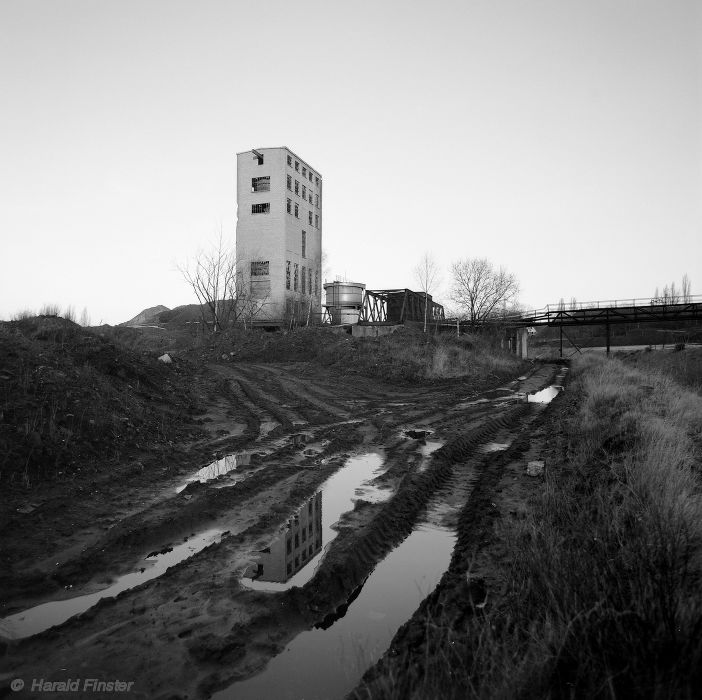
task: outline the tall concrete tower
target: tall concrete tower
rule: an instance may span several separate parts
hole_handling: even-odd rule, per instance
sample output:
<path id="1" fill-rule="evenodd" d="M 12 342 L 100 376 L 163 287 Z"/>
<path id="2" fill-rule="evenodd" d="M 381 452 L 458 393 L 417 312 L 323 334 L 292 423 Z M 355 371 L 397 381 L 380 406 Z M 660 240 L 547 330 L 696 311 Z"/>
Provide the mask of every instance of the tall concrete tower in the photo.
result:
<path id="1" fill-rule="evenodd" d="M 254 322 L 260 325 L 279 325 L 317 321 L 321 312 L 322 194 L 322 178 L 319 172 L 286 147 L 256 149 L 237 154 L 237 197 L 238 207 L 236 237 L 237 262 L 245 291 L 255 299 L 261 308 Z"/>

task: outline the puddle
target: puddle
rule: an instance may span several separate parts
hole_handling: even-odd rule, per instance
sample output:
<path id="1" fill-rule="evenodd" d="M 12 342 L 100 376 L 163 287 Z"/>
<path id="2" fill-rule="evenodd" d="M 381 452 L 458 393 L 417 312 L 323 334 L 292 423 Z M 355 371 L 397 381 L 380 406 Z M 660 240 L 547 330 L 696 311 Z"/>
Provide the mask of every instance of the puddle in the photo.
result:
<path id="1" fill-rule="evenodd" d="M 530 403 L 549 404 L 563 389 L 563 387 L 559 385 L 552 385 L 542 390 L 528 395 L 526 400 Z"/>
<path id="2" fill-rule="evenodd" d="M 480 446 L 478 451 L 482 453 L 490 453 L 507 450 L 511 443 L 505 443 L 489 442 Z"/>
<path id="3" fill-rule="evenodd" d="M 424 429 L 409 429 L 404 431 L 404 435 L 410 438 L 417 440 L 425 440 L 427 436 L 433 434 L 434 430 Z"/>
<path id="4" fill-rule="evenodd" d="M 426 470 L 431 460 L 431 455 L 436 451 L 445 445 L 445 441 L 437 440 L 428 440 L 419 446 L 419 451 L 422 456 L 422 459 L 417 469 L 418 472 L 422 472 Z"/>
<path id="5" fill-rule="evenodd" d="M 350 457 L 342 468 L 329 478 L 315 495 L 303 504 L 287 522 L 279 534 L 264 550 L 260 551 L 257 561 L 245 571 L 241 581 L 246 587 L 266 591 L 282 591 L 294 586 L 301 586 L 311 579 L 323 556 L 323 551 L 336 536 L 337 532 L 332 527 L 340 518 L 342 514 L 354 508 L 354 502 L 360 498 L 374 502 L 379 502 L 392 495 L 390 491 L 371 486 L 367 482 L 377 476 L 384 460 L 380 452 L 372 452 Z"/>
<path id="6" fill-rule="evenodd" d="M 191 483 L 200 482 L 205 483 L 215 479 L 237 469 L 238 466 L 249 465 L 252 453 L 247 451 L 228 455 L 220 459 L 215 461 L 199 470 L 194 474 L 187 478 L 185 482 L 176 488 L 176 493 L 180 493 Z"/>
<path id="7" fill-rule="evenodd" d="M 376 662 L 388 647 L 396 631 L 414 612 L 422 601 L 435 587 L 448 566 L 455 543 L 455 533 L 445 528 L 422 524 L 376 567 L 359 592 L 355 591 L 345 606 L 338 610 L 338 620 L 331 616 L 332 624 L 321 623 L 314 629 L 302 633 L 286 646 L 285 650 L 271 660 L 263 672 L 247 680 L 236 683 L 214 695 L 217 700 L 259 700 L 263 698 L 322 700 L 341 699 L 357 685 L 366 669 Z"/>
<path id="8" fill-rule="evenodd" d="M 177 545 L 162 554 L 151 555 L 144 560 L 142 570 L 119 577 L 109 587 L 97 592 L 73 598 L 45 603 L 7 617 L 0 620 L 0 635 L 12 639 L 28 637 L 60 624 L 74 616 L 83 613 L 103 598 L 115 596 L 120 593 L 162 575 L 170 567 L 192 556 L 206 547 L 220 540 L 224 531 L 217 529 L 211 529 L 191 538 L 187 541 Z"/>

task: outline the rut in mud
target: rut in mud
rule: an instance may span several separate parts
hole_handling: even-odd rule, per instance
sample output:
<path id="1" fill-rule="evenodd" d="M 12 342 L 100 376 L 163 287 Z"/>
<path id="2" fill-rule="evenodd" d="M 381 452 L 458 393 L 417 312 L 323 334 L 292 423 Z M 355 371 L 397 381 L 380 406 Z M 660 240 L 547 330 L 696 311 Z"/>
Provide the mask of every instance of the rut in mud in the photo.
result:
<path id="1" fill-rule="evenodd" d="M 269 662 L 279 665 L 283 649 L 328 630 L 333 636 L 346 625 L 349 643 L 369 608 L 384 616 L 376 601 L 402 577 L 403 548 L 426 547 L 422 533 L 444 531 L 445 556 L 404 576 L 409 587 L 415 579 L 427 582 L 418 599 L 408 595 L 385 631 L 391 635 L 368 643 L 376 650 L 354 666 L 343 687 L 326 687 L 321 697 L 343 697 L 384 653 L 390 639 L 439 580 L 465 565 L 465 518 L 482 517 L 501 473 L 498 467 L 523 452 L 523 435 L 544 409 L 544 403 L 530 403 L 528 395 L 552 385 L 564 385 L 554 365 L 536 366 L 528 376 L 488 393 L 461 384 L 395 388 L 365 379 L 335 381 L 305 364 L 213 366 L 231 422 L 239 427 L 218 441 L 216 452 L 207 460 L 174 470 L 167 480 L 143 495 L 138 507 L 78 549 L 62 549 L 60 540 L 46 558 L 56 561 L 51 571 L 30 571 L 30 593 L 4 602 L 0 630 L 5 648 L 1 678 L 40 677 L 47 679 L 94 676 L 134 680 L 137 697 L 177 694 L 201 698 L 256 679 Z M 359 471 L 363 455 L 375 455 L 368 470 Z M 306 688 L 305 698 L 323 691 Z"/>

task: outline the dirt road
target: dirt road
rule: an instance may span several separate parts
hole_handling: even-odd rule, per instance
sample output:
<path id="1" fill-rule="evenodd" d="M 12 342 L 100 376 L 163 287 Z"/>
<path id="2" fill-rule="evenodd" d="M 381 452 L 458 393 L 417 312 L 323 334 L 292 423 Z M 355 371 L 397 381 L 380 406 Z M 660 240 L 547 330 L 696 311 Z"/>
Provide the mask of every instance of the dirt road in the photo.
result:
<path id="1" fill-rule="evenodd" d="M 432 513 L 457 538 L 451 561 L 437 593 L 446 607 L 456 595 L 482 597 L 490 571 L 474 572 L 476 586 L 455 584 L 488 534 L 496 509 L 516 510 L 535 480 L 523 475 L 526 460 L 538 459 L 544 443 L 540 425 L 555 390 L 528 402 L 527 395 L 563 381 L 563 367 L 542 363 L 511 382 L 495 376 L 480 385 L 466 381 L 397 388 L 360 377 L 332 378 L 310 364 L 222 364 L 210 366 L 219 388 L 208 415 L 210 439 L 191 444 L 168 465 L 150 471 L 138 462 L 94 486 L 103 492 L 103 509 L 93 522 L 62 521 L 57 510 L 19 513 L 12 533 L 32 539 L 32 524 L 41 518 L 44 530 L 55 525 L 53 538 L 43 538 L 41 558 L 35 545 L 17 568 L 0 610 L 0 696 L 13 679 L 22 678 L 26 688 L 13 696 L 31 695 L 32 678 L 52 681 L 81 680 L 71 697 L 96 697 L 84 680 L 131 682 L 129 697 L 207 697 L 224 689 L 223 697 L 245 697 L 230 686 L 257 673 L 305 629 L 329 627 L 346 614 L 376 567 Z M 350 691 L 385 649 L 380 649 L 337 693 Z M 365 676 L 368 688 L 383 671 L 383 663 Z M 410 624 L 393 644 L 408 644 Z M 79 507 L 81 502 L 67 504 L 67 514 Z M 83 496 L 90 511 L 90 491 Z"/>

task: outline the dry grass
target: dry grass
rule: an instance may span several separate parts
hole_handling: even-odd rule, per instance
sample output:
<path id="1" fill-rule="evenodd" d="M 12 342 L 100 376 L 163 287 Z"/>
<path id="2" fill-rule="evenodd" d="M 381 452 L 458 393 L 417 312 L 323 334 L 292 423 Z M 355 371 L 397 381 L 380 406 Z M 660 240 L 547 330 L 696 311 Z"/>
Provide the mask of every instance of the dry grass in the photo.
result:
<path id="1" fill-rule="evenodd" d="M 567 461 L 548 470 L 543 488 L 522 520 L 498 524 L 494 546 L 505 554 L 504 588 L 460 630 L 440 620 L 427 623 L 425 675 L 410 696 L 417 698 L 544 698 L 579 697 L 696 698 L 702 683 L 702 498 L 696 445 L 702 429 L 702 398 L 659 372 L 646 374 L 619 361 L 586 355 L 575 365 L 570 393 L 578 392 L 584 397 L 577 412 L 566 419 L 562 427 L 567 436 Z M 385 696 L 396 697 L 390 688 Z"/>

